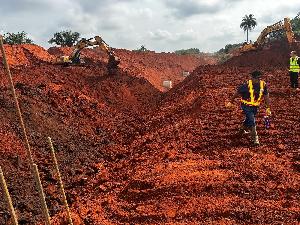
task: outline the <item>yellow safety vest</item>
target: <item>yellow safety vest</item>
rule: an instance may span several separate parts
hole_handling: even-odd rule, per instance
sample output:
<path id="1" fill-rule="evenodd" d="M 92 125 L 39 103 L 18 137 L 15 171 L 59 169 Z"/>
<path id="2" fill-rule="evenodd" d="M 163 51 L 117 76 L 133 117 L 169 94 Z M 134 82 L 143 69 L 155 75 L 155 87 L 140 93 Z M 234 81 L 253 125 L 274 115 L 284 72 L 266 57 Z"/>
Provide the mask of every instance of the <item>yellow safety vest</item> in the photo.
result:
<path id="1" fill-rule="evenodd" d="M 249 106 L 259 106 L 262 100 L 263 95 L 265 86 L 265 82 L 264 81 L 260 81 L 260 89 L 259 96 L 257 100 L 255 100 L 255 96 L 254 91 L 253 84 L 252 80 L 249 80 L 248 82 L 248 86 L 250 95 L 250 99 L 248 100 L 243 100 L 242 98 L 241 102 Z"/>
<path id="2" fill-rule="evenodd" d="M 291 56 L 290 61 L 290 70 L 288 71 L 293 72 L 299 73 L 300 71 L 300 67 L 298 63 L 298 57 L 292 58 Z"/>

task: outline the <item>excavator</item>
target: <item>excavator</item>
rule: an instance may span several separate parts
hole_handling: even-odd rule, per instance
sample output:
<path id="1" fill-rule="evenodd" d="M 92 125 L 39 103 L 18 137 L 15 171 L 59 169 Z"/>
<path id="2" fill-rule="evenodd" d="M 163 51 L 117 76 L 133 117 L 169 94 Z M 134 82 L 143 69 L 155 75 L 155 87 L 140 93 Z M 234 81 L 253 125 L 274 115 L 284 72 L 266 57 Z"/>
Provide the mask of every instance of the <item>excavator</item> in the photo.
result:
<path id="1" fill-rule="evenodd" d="M 110 74 L 114 73 L 118 67 L 120 60 L 116 55 L 112 48 L 99 36 L 95 36 L 94 38 L 87 39 L 83 38 L 76 43 L 74 51 L 68 56 L 62 56 L 58 57 L 55 61 L 55 64 L 60 64 L 65 66 L 74 65 L 84 65 L 84 61 L 80 58 L 81 51 L 85 48 L 92 46 L 99 46 L 102 51 L 106 52 L 109 57 L 107 67 L 109 75 Z M 91 40 L 94 39 L 94 41 Z"/>
<path id="2" fill-rule="evenodd" d="M 261 33 L 257 40 L 253 43 L 244 43 L 244 45 L 240 47 L 239 51 L 242 53 L 253 50 L 257 50 L 262 48 L 267 41 L 267 36 L 273 32 L 280 31 L 284 31 L 285 33 L 289 44 L 291 45 L 291 44 L 296 42 L 294 35 L 294 33 L 292 29 L 291 22 L 289 18 L 284 18 L 284 21 L 280 21 L 276 23 L 265 28 Z"/>

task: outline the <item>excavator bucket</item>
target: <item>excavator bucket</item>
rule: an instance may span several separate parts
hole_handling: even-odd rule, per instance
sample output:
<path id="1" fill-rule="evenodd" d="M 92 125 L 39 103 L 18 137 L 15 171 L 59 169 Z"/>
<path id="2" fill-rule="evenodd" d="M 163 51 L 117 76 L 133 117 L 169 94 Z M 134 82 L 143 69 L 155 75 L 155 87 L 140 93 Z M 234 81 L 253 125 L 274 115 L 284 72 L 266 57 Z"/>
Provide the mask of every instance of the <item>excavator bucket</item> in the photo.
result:
<path id="1" fill-rule="evenodd" d="M 295 40 L 295 39 L 291 24 L 291 23 L 289 18 L 284 18 L 284 27 L 286 31 L 286 35 L 289 43 L 290 44 L 296 41 Z"/>

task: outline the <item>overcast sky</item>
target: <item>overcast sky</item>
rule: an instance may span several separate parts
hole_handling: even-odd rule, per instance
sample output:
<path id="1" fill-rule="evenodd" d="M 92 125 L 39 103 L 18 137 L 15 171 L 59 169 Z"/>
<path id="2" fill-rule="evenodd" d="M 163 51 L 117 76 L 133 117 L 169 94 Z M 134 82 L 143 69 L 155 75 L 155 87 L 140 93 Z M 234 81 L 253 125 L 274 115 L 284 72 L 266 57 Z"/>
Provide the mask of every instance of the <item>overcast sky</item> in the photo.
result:
<path id="1" fill-rule="evenodd" d="M 80 32 L 81 36 L 88 38 L 99 34 L 110 46 L 118 48 L 135 49 L 144 44 L 149 50 L 162 51 L 170 51 L 195 47 L 202 51 L 211 52 L 215 51 L 230 43 L 238 43 L 245 40 L 246 36 L 239 26 L 243 15 L 253 13 L 259 25 L 250 34 L 250 39 L 255 40 L 263 28 L 286 17 L 295 17 L 300 10 L 299 0 L 227 0 L 0 0 L 0 33 L 26 31 L 35 43 L 46 47 L 50 46 L 47 42 L 55 32 L 68 29 Z"/>

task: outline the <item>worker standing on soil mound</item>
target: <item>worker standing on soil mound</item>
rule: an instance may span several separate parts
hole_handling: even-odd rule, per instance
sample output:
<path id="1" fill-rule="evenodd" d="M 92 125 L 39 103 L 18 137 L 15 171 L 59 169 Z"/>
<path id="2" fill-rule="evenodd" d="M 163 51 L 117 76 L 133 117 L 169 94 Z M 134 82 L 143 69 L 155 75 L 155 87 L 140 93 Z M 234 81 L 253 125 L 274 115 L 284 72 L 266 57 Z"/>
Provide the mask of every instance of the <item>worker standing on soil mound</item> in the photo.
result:
<path id="1" fill-rule="evenodd" d="M 298 80 L 300 69 L 300 59 L 297 55 L 296 51 L 292 51 L 289 63 L 289 71 L 291 86 L 291 88 L 296 89 L 298 92 L 300 89 L 299 90 Z"/>
<path id="2" fill-rule="evenodd" d="M 267 106 L 266 115 L 269 116 L 271 115 L 269 95 L 266 83 L 260 79 L 262 73 L 259 71 L 255 71 L 251 73 L 251 79 L 246 83 L 240 86 L 232 97 L 226 105 L 227 108 L 231 108 L 233 106 L 233 102 L 237 97 L 241 97 L 241 107 L 245 116 L 245 120 L 241 129 L 242 133 L 247 133 L 248 130 L 250 130 L 250 134 L 253 141 L 254 145 L 259 145 L 259 139 L 257 133 L 256 126 L 255 117 L 258 111 L 260 104 L 264 97 Z"/>

